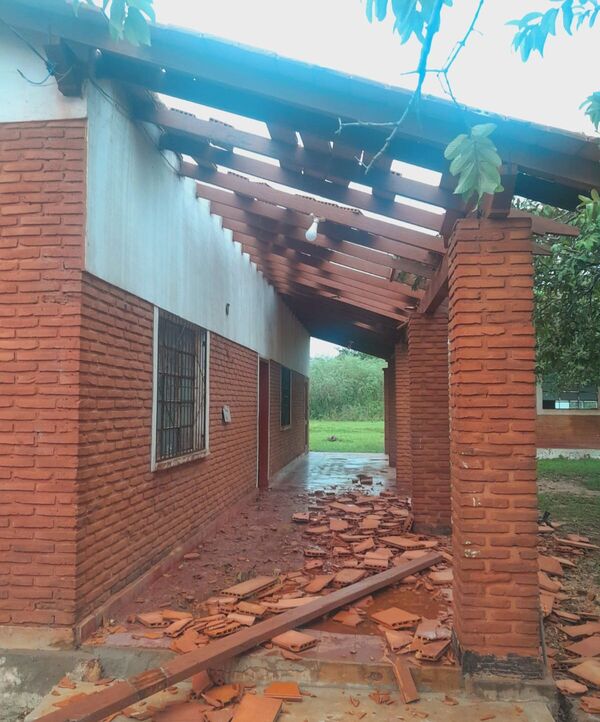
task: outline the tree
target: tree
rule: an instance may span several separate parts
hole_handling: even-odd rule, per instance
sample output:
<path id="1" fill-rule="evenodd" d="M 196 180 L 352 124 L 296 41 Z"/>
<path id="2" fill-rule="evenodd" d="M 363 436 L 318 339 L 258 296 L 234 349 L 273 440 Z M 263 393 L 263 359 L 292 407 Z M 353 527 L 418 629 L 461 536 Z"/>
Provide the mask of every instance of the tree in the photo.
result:
<path id="1" fill-rule="evenodd" d="M 310 408 L 312 419 L 341 420 L 383 420 L 383 378 L 382 369 L 384 362 L 380 359 L 348 349 L 342 349 L 335 358 L 315 358 L 311 360 Z"/>
<path id="2" fill-rule="evenodd" d="M 556 237 L 549 256 L 537 256 L 535 262 L 535 320 L 537 351 L 537 370 L 540 377 L 551 380 L 558 391 L 587 386 L 600 386 L 600 216 L 598 210 L 600 198 L 596 190 L 578 213 L 568 214 L 546 206 L 527 204 L 529 210 L 572 223 L 580 228 L 579 238 Z"/>

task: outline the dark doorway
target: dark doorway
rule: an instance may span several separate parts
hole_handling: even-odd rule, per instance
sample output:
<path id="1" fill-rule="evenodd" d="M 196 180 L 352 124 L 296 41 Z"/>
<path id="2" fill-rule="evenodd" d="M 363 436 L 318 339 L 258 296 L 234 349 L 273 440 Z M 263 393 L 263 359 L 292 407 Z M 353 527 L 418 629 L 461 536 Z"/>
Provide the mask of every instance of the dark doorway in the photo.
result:
<path id="1" fill-rule="evenodd" d="M 268 488 L 269 482 L 269 386 L 270 379 L 269 372 L 269 361 L 260 359 L 259 362 L 259 399 L 258 422 L 258 487 L 264 489 Z"/>

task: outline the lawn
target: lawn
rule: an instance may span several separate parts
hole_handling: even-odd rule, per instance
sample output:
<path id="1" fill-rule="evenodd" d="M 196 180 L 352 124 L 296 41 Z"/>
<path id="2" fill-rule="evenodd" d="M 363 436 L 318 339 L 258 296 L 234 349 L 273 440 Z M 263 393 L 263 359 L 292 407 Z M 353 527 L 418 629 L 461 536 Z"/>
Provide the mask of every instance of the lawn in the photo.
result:
<path id="1" fill-rule="evenodd" d="M 587 535 L 596 543 L 600 542 L 600 459 L 571 460 L 567 459 L 538 460 L 538 475 L 539 505 L 540 511 L 549 511 L 552 520 L 564 522 L 566 531 Z M 600 553 L 594 553 L 582 557 L 579 564 L 579 572 L 600 585 Z"/>
<path id="2" fill-rule="evenodd" d="M 384 453 L 384 421 L 333 421 L 311 420 L 309 428 L 310 436 L 310 451 Z M 329 437 L 336 437 L 332 442 Z"/>
<path id="3" fill-rule="evenodd" d="M 562 480 L 575 481 L 582 484 L 585 488 L 595 491 L 600 491 L 600 459 L 570 459 L 561 458 L 557 459 L 544 459 L 538 460 L 538 474 L 540 478 L 558 481 Z"/>

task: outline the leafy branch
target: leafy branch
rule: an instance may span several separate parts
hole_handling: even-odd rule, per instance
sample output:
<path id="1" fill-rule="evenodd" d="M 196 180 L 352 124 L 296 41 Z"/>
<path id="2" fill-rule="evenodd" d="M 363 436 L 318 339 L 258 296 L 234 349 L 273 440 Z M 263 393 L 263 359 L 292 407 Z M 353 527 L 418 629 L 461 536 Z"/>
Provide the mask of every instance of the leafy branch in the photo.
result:
<path id="1" fill-rule="evenodd" d="M 422 88 L 428 74 L 435 74 L 454 103 L 462 110 L 452 89 L 449 74 L 456 60 L 474 31 L 485 0 L 480 0 L 463 37 L 455 45 L 442 68 L 429 68 L 428 63 L 434 38 L 440 29 L 441 15 L 444 6 L 452 7 L 454 0 L 391 0 L 391 9 L 395 16 L 394 31 L 399 34 L 401 45 L 407 42 L 414 36 L 422 45 L 417 69 L 407 74 L 417 74 L 417 85 L 403 113 L 397 121 L 388 123 L 343 122 L 339 120 L 338 135 L 347 126 L 387 127 L 391 129 L 381 148 L 364 168 L 366 174 L 387 151 L 411 111 L 416 110 L 422 95 Z M 491 123 L 468 128 L 468 133 L 459 135 L 447 149 L 447 157 L 453 161 L 449 172 L 459 177 L 456 193 L 469 200 L 475 194 L 478 204 L 485 193 L 492 193 L 501 189 L 499 169 L 501 162 L 492 140 L 488 137 L 495 127 Z M 367 0 L 366 11 L 368 22 L 386 20 L 390 3 L 386 0 Z"/>
<path id="2" fill-rule="evenodd" d="M 492 194 L 503 191 L 499 169 L 502 162 L 493 143 L 489 137 L 496 127 L 493 123 L 474 125 L 468 134 L 459 134 L 447 147 L 444 154 L 447 160 L 451 160 L 450 173 L 454 176 L 458 176 L 458 182 L 454 193 L 462 195 L 465 201 L 469 200 L 473 194 L 477 194 L 477 204 L 481 201 L 484 194 Z"/>
<path id="3" fill-rule="evenodd" d="M 600 13 L 600 3 L 596 0 L 586 0 L 577 3 L 573 0 L 550 0 L 554 2 L 561 2 L 560 7 L 554 7 L 544 12 L 532 12 L 528 13 L 520 19 L 509 21 L 507 25 L 513 25 L 518 28 L 513 41 L 513 46 L 515 50 L 519 51 L 524 62 L 528 60 L 532 52 L 538 52 L 542 57 L 548 36 L 555 36 L 557 31 L 556 25 L 559 18 L 561 18 L 563 29 L 571 36 L 574 29 L 579 30 L 585 23 L 592 29 Z"/>
<path id="4" fill-rule="evenodd" d="M 106 18 L 111 36 L 116 40 L 125 40 L 135 46 L 151 44 L 150 23 L 155 23 L 155 14 L 153 6 L 153 0 L 103 0 L 100 9 Z M 91 7 L 98 7 L 95 0 L 72 0 L 74 11 L 77 15 L 80 5 L 84 4 Z"/>

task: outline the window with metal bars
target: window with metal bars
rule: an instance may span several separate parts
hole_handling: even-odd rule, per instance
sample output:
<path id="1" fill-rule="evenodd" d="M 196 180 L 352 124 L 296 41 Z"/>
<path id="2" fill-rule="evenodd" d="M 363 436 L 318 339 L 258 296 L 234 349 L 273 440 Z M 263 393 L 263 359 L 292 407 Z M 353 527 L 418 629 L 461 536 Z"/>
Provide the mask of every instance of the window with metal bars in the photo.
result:
<path id="1" fill-rule="evenodd" d="M 206 376 L 207 332 L 199 327 L 161 310 L 158 319 L 157 399 L 156 418 L 156 462 L 166 461 L 206 450 Z"/>
<path id="2" fill-rule="evenodd" d="M 289 427 L 291 424 L 291 369 L 281 366 L 281 382 L 280 405 L 280 423 L 281 427 Z"/>

